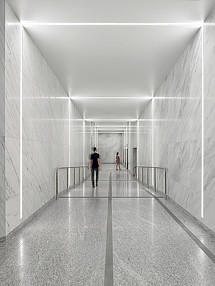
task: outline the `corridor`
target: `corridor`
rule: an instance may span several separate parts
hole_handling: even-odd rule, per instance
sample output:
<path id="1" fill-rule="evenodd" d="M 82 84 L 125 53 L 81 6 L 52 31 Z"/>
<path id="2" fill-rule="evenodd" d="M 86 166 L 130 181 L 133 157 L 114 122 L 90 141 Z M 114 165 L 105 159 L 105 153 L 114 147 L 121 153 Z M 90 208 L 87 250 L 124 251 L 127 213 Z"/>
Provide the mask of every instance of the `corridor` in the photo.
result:
<path id="1" fill-rule="evenodd" d="M 98 187 L 92 190 L 90 177 L 83 183 L 67 191 L 60 193 L 58 200 L 53 201 L 20 230 L 10 237 L 0 248 L 0 286 L 18 285 L 35 286 L 42 285 L 103 286 L 115 285 L 130 286 L 192 285 L 197 286 L 206 285 L 210 286 L 215 285 L 215 238 L 207 230 L 207 232 L 184 210 L 159 193 L 155 193 L 145 187 L 139 182 L 126 170 L 116 171 L 114 165 L 102 165 Z"/>

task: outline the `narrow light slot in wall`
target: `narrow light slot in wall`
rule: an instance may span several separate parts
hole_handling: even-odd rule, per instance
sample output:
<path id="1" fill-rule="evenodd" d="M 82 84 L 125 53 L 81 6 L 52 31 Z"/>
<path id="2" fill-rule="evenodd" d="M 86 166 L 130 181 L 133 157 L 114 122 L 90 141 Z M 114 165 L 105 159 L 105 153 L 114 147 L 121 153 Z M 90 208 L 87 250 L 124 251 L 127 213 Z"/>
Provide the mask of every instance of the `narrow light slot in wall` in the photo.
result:
<path id="1" fill-rule="evenodd" d="M 201 217 L 204 218 L 204 25 L 202 25 L 202 166 L 201 170 L 202 168 L 201 189 Z"/>
<path id="2" fill-rule="evenodd" d="M 20 219 L 24 218 L 23 217 L 23 119 L 22 121 L 23 115 L 23 103 L 22 99 L 23 95 L 23 28 L 24 27 L 20 26 Z"/>
<path id="3" fill-rule="evenodd" d="M 69 164 L 69 168 L 71 165 L 71 149 L 70 151 L 71 147 L 71 120 L 70 122 L 71 114 L 71 102 L 70 97 L 68 101 L 69 105 L 69 109 L 68 107 L 69 111 L 69 153 L 68 151 L 69 155 L 68 153 L 69 158 L 68 162 Z M 71 179 L 70 172 L 69 170 L 68 183 L 70 187 Z"/>
<path id="4" fill-rule="evenodd" d="M 84 120 L 83 121 L 83 166 L 85 166 L 85 160 L 86 162 L 85 157 L 85 142 L 86 144 L 85 139 L 85 134 L 86 130 L 85 125 L 86 124 Z M 85 176 L 85 168 L 84 170 L 84 178 Z"/>
<path id="5" fill-rule="evenodd" d="M 151 138 L 152 142 L 151 147 L 152 148 L 151 153 L 152 159 L 151 157 L 152 162 L 151 163 L 153 168 L 154 166 L 154 121 L 153 123 L 154 115 L 154 99 L 152 99 L 151 115 L 152 122 L 151 125 Z M 154 185 L 154 169 L 152 169 L 152 185 Z"/>
<path id="6" fill-rule="evenodd" d="M 202 22 L 201 21 L 195 22 L 189 22 L 173 23 L 171 22 L 167 23 L 161 22 L 151 23 L 114 23 L 116 22 L 109 23 L 105 22 L 95 23 L 82 23 L 62 22 L 34 22 L 22 21 L 22 23 L 23 27 L 42 26 L 174 26 L 172 27 L 179 26 L 186 26 L 199 28 L 202 26 Z"/>
<path id="7" fill-rule="evenodd" d="M 143 97 L 138 96 L 140 97 L 132 97 L 118 96 L 114 97 L 110 96 L 106 97 L 108 96 L 97 97 L 93 96 L 89 97 L 91 96 L 85 97 L 87 96 L 83 96 L 77 97 L 79 96 L 74 96 L 70 98 L 73 100 L 80 100 L 91 99 L 95 100 L 93 99 L 100 100 L 108 100 L 106 99 L 113 100 L 124 99 L 135 100 L 133 99 L 142 101 L 147 100 L 151 100 L 152 98 L 153 97 L 141 96 Z"/>
<path id="8" fill-rule="evenodd" d="M 139 157 L 140 151 L 140 122 L 138 119 L 137 124 L 137 165 L 141 164 L 140 163 L 140 157 L 139 159 L 140 155 Z M 139 178 L 138 173 L 137 174 L 137 178 Z M 131 127 L 130 125 L 129 127 Z"/>

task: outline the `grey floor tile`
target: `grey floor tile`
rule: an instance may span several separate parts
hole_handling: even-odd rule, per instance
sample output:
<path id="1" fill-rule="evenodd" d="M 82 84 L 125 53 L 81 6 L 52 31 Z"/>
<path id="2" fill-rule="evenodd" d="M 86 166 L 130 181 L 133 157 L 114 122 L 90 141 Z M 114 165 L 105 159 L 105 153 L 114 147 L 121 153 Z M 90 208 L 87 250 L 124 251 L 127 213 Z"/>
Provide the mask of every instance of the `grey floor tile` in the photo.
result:
<path id="1" fill-rule="evenodd" d="M 124 168 L 117 172 L 114 165 L 103 165 L 98 188 L 92 189 L 90 178 L 85 182 L 68 191 L 61 194 L 64 198 L 59 199 L 43 210 L 19 231 L 13 234 L 6 243 L 2 244 L 0 248 L 0 286 L 7 286 L 44 286 L 66 285 L 79 286 L 103 286 L 106 275 L 106 249 L 110 250 L 113 242 L 113 263 L 107 266 L 113 268 L 113 283 L 109 285 L 119 286 L 140 286 L 147 285 L 158 286 L 174 285 L 211 286 L 215 285 L 215 263 L 210 259 L 173 218 L 158 202 L 152 195 L 160 196 L 158 193 L 148 192 Z M 200 225 L 185 211 L 170 201 L 160 198 L 162 202 L 200 240 L 214 253 L 215 247 L 215 237 Z M 112 175 L 111 190 L 109 183 L 110 171 Z M 108 226 L 112 228 L 107 233 Z"/>
<path id="2" fill-rule="evenodd" d="M 174 220 L 169 216 L 156 200 L 146 201 L 148 200 L 124 199 L 113 201 L 113 234 L 114 256 L 114 285 L 195 285 L 215 285 L 215 265 L 202 251 Z"/>

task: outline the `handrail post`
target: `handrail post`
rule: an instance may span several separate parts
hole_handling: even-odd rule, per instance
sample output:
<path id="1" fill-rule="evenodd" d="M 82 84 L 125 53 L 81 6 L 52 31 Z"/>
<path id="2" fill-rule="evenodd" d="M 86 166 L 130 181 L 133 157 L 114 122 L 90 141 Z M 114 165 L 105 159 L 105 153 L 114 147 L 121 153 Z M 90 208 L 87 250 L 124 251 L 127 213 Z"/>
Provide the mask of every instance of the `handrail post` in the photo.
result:
<path id="1" fill-rule="evenodd" d="M 143 166 L 142 168 L 142 184 L 143 182 Z"/>
<path id="2" fill-rule="evenodd" d="M 69 188 L 69 168 L 67 168 L 67 191 Z"/>
<path id="3" fill-rule="evenodd" d="M 76 180 L 75 175 L 76 177 L 75 170 L 75 166 L 74 169 L 74 187 L 75 185 L 75 180 L 76 182 L 75 178 Z"/>
<path id="4" fill-rule="evenodd" d="M 79 168 L 79 185 L 80 183 L 80 166 Z"/>
<path id="5" fill-rule="evenodd" d="M 147 185 L 149 189 L 149 183 L 148 170 L 148 166 L 147 169 Z"/>
<path id="6" fill-rule="evenodd" d="M 59 184 L 58 186 L 59 183 L 58 170 L 57 168 L 56 173 L 56 201 L 58 198 Z"/>
<path id="7" fill-rule="evenodd" d="M 167 195 L 167 169 L 165 167 L 165 180 L 164 178 L 165 182 L 165 195 Z"/>
<path id="8" fill-rule="evenodd" d="M 155 192 L 157 192 L 157 188 L 156 184 L 157 184 L 156 180 L 157 178 L 156 173 L 157 175 L 157 170 L 154 166 L 154 188 Z"/>

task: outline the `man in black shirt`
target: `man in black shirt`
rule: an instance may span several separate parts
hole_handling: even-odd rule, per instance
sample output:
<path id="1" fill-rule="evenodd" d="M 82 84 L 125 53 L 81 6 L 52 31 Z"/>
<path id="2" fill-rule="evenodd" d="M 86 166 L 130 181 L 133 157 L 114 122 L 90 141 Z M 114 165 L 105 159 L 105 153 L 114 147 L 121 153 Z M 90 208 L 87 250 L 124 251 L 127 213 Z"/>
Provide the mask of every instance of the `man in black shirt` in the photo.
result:
<path id="1" fill-rule="evenodd" d="M 91 176 L 93 189 L 95 187 L 94 180 L 94 172 L 96 172 L 96 187 L 98 184 L 98 175 L 100 164 L 100 156 L 96 151 L 96 147 L 93 148 L 94 153 L 91 154 Z"/>

